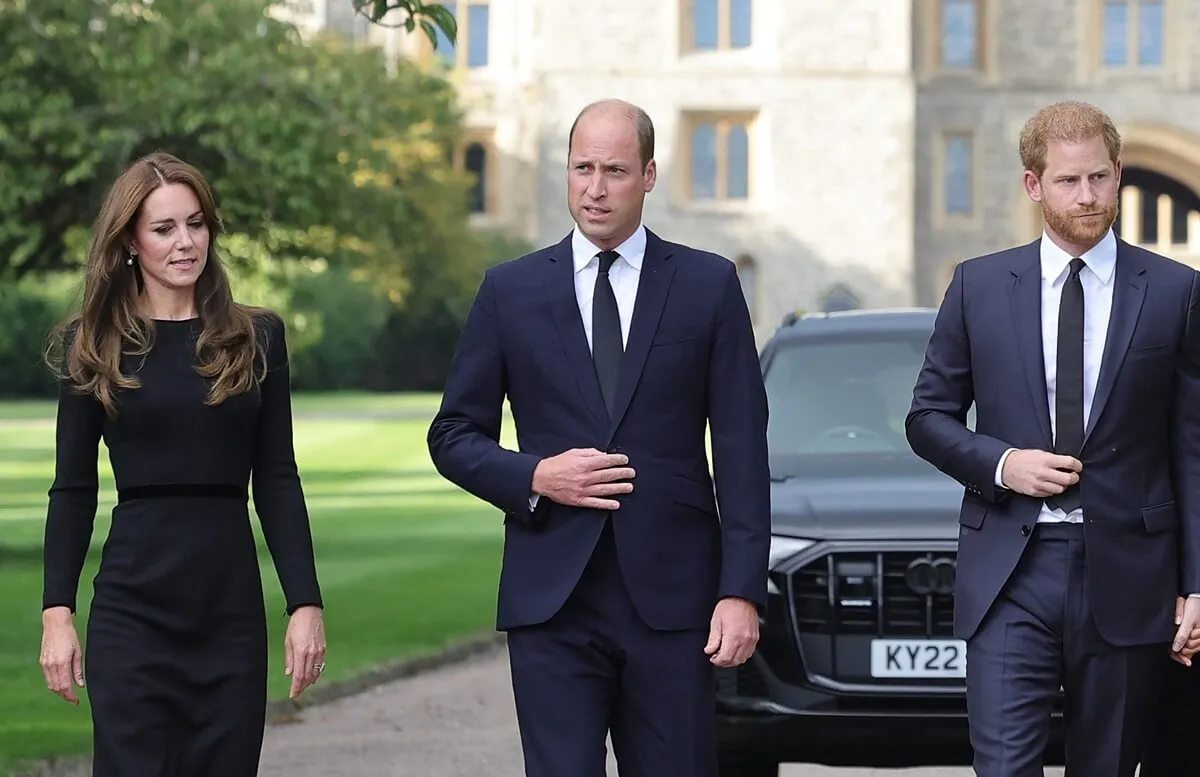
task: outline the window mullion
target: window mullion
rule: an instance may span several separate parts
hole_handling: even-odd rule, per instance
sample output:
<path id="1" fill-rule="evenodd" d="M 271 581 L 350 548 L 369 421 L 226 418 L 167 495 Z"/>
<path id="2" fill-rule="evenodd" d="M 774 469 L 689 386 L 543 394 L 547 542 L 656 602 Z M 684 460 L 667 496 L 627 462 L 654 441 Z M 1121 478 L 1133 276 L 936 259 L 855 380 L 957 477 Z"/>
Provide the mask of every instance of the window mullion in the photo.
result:
<path id="1" fill-rule="evenodd" d="M 728 151 L 728 142 L 729 126 L 727 121 L 719 121 L 716 125 L 717 189 L 717 199 L 723 201 L 728 199 L 728 170 L 729 166 Z"/>

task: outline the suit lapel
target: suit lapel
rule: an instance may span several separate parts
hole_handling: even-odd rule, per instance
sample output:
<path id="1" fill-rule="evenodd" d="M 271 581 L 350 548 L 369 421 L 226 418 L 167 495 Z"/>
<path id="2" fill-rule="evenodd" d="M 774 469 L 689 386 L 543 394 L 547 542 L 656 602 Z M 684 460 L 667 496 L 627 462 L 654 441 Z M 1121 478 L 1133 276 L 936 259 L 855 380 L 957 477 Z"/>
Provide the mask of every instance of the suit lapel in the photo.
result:
<path id="1" fill-rule="evenodd" d="M 1145 294 L 1144 267 L 1122 241 L 1118 240 L 1112 306 L 1104 350 L 1085 436 L 1086 441 L 1107 403 L 1131 342 L 1142 307 Z"/>
<path id="2" fill-rule="evenodd" d="M 615 433 L 628 407 L 641 375 L 652 341 L 660 320 L 671 281 L 675 271 L 675 265 L 669 261 L 671 253 L 666 243 L 647 229 L 647 243 L 626 347 L 621 366 L 614 412 L 610 427 L 610 434 Z"/>
<path id="3" fill-rule="evenodd" d="M 565 354 L 567 364 L 580 390 L 584 402 L 601 428 L 606 428 L 608 421 L 607 414 L 579 309 L 574 282 L 574 266 L 570 234 L 551 251 L 551 267 L 546 279 L 545 288 L 550 307 Z"/>
<path id="4" fill-rule="evenodd" d="M 1022 253 L 1018 266 L 1012 269 L 1013 279 L 1010 289 L 1010 299 L 1019 355 L 1034 408 L 1037 421 L 1042 432 L 1047 451 L 1053 449 L 1053 437 L 1050 422 L 1046 383 L 1042 331 L 1042 317 L 1040 243 L 1039 239 L 1026 246 Z"/>

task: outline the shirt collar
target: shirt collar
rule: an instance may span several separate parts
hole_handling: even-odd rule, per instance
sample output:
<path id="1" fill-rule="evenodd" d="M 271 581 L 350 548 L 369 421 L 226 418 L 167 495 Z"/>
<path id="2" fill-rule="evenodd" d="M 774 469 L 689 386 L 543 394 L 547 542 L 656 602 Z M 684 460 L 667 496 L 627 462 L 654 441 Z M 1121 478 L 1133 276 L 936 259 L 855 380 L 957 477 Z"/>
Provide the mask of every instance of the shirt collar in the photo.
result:
<path id="1" fill-rule="evenodd" d="M 621 257 L 627 263 L 634 269 L 640 271 L 645 252 L 647 241 L 646 232 L 644 226 L 639 224 L 637 230 L 626 240 L 614 249 Z M 594 260 L 596 256 L 602 250 L 593 244 L 576 226 L 573 230 L 571 242 L 574 264 L 574 271 L 578 273 Z"/>
<path id="2" fill-rule="evenodd" d="M 1110 227 L 1100 242 L 1081 256 L 1088 268 L 1102 283 L 1107 285 L 1112 279 L 1117 258 L 1117 244 L 1115 235 Z M 1053 283 L 1062 277 L 1073 256 L 1064 251 L 1043 232 L 1040 248 L 1041 271 L 1043 279 Z"/>

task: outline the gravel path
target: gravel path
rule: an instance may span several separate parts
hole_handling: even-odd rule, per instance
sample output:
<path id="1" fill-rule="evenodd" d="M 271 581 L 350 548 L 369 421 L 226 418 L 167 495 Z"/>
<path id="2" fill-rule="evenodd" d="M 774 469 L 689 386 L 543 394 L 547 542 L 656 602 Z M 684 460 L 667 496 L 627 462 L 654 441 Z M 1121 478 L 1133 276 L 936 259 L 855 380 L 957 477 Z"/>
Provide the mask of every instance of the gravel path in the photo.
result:
<path id="1" fill-rule="evenodd" d="M 304 710 L 295 722 L 270 726 L 267 731 L 260 777 L 480 777 L 523 777 L 521 752 L 515 723 L 506 655 L 501 648 L 466 661 L 378 687 L 364 693 Z M 970 769 L 841 770 L 791 765 L 783 767 L 782 777 L 972 777 Z M 608 775 L 617 775 L 615 764 L 610 758 Z M 1047 770 L 1048 777 L 1062 775 L 1062 769 Z"/>

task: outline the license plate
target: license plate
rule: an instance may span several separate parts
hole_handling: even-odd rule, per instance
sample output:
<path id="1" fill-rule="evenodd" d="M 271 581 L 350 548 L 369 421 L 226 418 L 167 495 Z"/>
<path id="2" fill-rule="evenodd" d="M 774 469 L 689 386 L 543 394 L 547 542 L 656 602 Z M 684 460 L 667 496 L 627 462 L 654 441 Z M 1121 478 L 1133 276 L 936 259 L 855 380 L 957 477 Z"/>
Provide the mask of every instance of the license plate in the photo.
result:
<path id="1" fill-rule="evenodd" d="M 960 640 L 945 640 L 877 639 L 872 641 L 871 654 L 871 674 L 877 678 L 964 678 L 966 670 L 966 655 L 965 644 Z"/>

